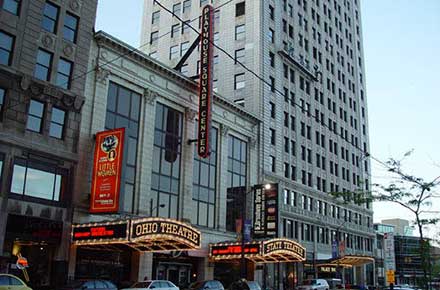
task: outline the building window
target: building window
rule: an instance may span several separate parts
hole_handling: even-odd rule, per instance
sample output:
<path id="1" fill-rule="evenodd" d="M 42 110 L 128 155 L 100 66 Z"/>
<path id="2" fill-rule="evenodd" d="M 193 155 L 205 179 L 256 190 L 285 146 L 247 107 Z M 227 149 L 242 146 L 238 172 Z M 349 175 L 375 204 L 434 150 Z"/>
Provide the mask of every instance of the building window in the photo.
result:
<path id="1" fill-rule="evenodd" d="M 269 167 L 271 172 L 276 172 L 276 164 L 275 157 L 273 156 L 269 156 Z"/>
<path id="2" fill-rule="evenodd" d="M 64 59 L 60 58 L 58 64 L 58 68 L 56 81 L 56 85 L 60 87 L 65 89 L 69 89 L 70 87 L 72 70 L 72 66 L 73 66 L 72 62 L 68 61 Z"/>
<path id="3" fill-rule="evenodd" d="M 173 7 L 173 14 L 176 16 L 180 16 L 181 7 L 181 3 L 176 3 L 178 4 L 174 4 Z"/>
<path id="4" fill-rule="evenodd" d="M 190 21 L 188 20 L 189 21 L 184 21 L 182 25 L 182 34 L 184 34 L 188 32 L 191 28 L 190 25 Z"/>
<path id="5" fill-rule="evenodd" d="M 150 45 L 156 45 L 159 38 L 159 32 L 157 31 L 155 31 L 151 33 L 150 38 Z"/>
<path id="6" fill-rule="evenodd" d="M 2 115 L 3 111 L 3 109 L 5 101 L 6 90 L 5 89 L 0 87 L 0 116 Z"/>
<path id="7" fill-rule="evenodd" d="M 180 168 L 182 136 L 182 113 L 167 106 L 158 103 L 156 106 L 156 113 L 153 155 L 152 183 L 151 187 L 153 203 L 155 210 L 151 215 L 173 218 L 178 218 L 178 208 L 180 181 Z M 166 205 L 162 208 L 158 206 L 162 204 Z"/>
<path id="8" fill-rule="evenodd" d="M 275 55 L 274 53 L 269 51 L 269 58 L 271 67 L 275 67 Z"/>
<path id="9" fill-rule="evenodd" d="M 170 53 L 169 57 L 170 59 L 174 59 L 178 57 L 179 55 L 179 46 L 177 45 L 175 45 L 170 47 Z"/>
<path id="10" fill-rule="evenodd" d="M 180 30 L 180 25 L 178 24 L 176 24 L 172 26 L 171 31 L 171 36 L 172 38 L 178 35 L 178 34 Z"/>
<path id="11" fill-rule="evenodd" d="M 238 17 L 244 15 L 245 15 L 245 2 L 241 2 L 236 4 L 236 17 Z"/>
<path id="12" fill-rule="evenodd" d="M 14 43 L 14 38 L 13 36 L 8 34 L 1 31 L 0 32 L 0 64 L 6 65 L 10 65 L 12 60 L 12 54 Z"/>
<path id="13" fill-rule="evenodd" d="M 35 162 L 31 160 L 21 159 L 17 158 L 14 162 L 10 193 L 43 199 L 57 202 L 61 201 L 65 198 L 64 194 L 67 187 L 66 180 L 68 175 L 67 170 L 58 168 L 56 165 L 45 164 L 40 161 Z"/>
<path id="14" fill-rule="evenodd" d="M 185 0 L 183 3 L 183 13 L 189 12 L 191 8 L 191 0 Z"/>
<path id="15" fill-rule="evenodd" d="M 54 5 L 49 2 L 46 2 L 45 5 L 44 9 L 43 14 L 42 28 L 48 32 L 56 34 L 57 25 L 59 9 L 58 7 Z"/>
<path id="16" fill-rule="evenodd" d="M 121 191 L 124 191 L 123 211 L 132 213 L 135 188 L 135 183 L 137 156 L 138 131 L 140 114 L 141 96 L 138 94 L 112 82 L 110 82 L 107 98 L 107 106 L 105 128 L 108 129 L 112 129 L 124 127 L 126 128 L 126 137 L 124 143 L 127 148 L 127 152 L 123 166 L 125 176 L 123 180 L 121 180 Z"/>
<path id="17" fill-rule="evenodd" d="M 274 43 L 275 41 L 274 36 L 275 34 L 273 29 L 269 28 L 268 34 L 268 38 L 271 43 Z"/>
<path id="18" fill-rule="evenodd" d="M 247 143 L 233 136 L 229 135 L 228 142 L 228 153 L 227 182 L 228 186 L 227 193 L 227 210 L 226 229 L 229 231 L 236 231 L 236 220 L 242 217 L 242 208 L 245 197 L 247 178 Z"/>
<path id="19" fill-rule="evenodd" d="M 26 127 L 28 130 L 40 133 L 42 131 L 42 127 L 44 112 L 44 103 L 35 100 L 31 100 L 29 105 L 28 114 L 27 125 Z"/>
<path id="20" fill-rule="evenodd" d="M 50 125 L 49 134 L 50 136 L 55 138 L 62 139 L 63 137 L 65 118 L 66 120 L 66 112 L 53 106 L 52 111 Z"/>
<path id="21" fill-rule="evenodd" d="M 75 16 L 67 12 L 64 20 L 63 33 L 63 38 L 74 43 L 76 42 L 77 31 L 78 27 L 78 17 Z"/>
<path id="22" fill-rule="evenodd" d="M 241 25 L 237 25 L 235 28 L 235 40 L 241 40 L 245 39 L 245 25 L 243 24 Z"/>
<path id="23" fill-rule="evenodd" d="M 244 63 L 245 54 L 245 50 L 246 49 L 243 48 L 235 50 L 235 64 L 239 63 L 237 62 Z"/>
<path id="24" fill-rule="evenodd" d="M 186 53 L 189 48 L 189 42 L 185 42 L 181 43 L 181 50 L 180 55 L 182 56 Z"/>
<path id="25" fill-rule="evenodd" d="M 217 174 L 217 129 L 213 128 L 211 130 L 211 155 L 207 158 L 200 158 L 196 151 L 196 146 L 194 146 L 194 157 L 195 155 L 193 166 L 193 216 L 192 220 L 194 224 L 213 228 L 215 225 L 216 190 Z"/>
<path id="26" fill-rule="evenodd" d="M 7 11 L 15 15 L 18 15 L 20 5 L 20 1 L 18 0 L 4 0 L 3 5 L 3 10 Z"/>
<path id="27" fill-rule="evenodd" d="M 157 25 L 159 23 L 160 17 L 160 11 L 156 11 L 152 13 L 152 25 Z"/>
<path id="28" fill-rule="evenodd" d="M 242 89 L 245 87 L 245 74 L 243 73 L 239 73 L 241 74 L 236 74 L 234 77 L 234 88 L 235 90 Z"/>
<path id="29" fill-rule="evenodd" d="M 41 80 L 49 81 L 52 62 L 52 57 L 53 57 L 52 53 L 50 53 L 44 50 L 38 48 L 36 64 L 34 75 L 37 78 Z"/>
<path id="30" fill-rule="evenodd" d="M 271 145 L 275 145 L 276 141 L 276 133 L 275 129 L 270 128 L 270 135 Z"/>
<path id="31" fill-rule="evenodd" d="M 208 5 L 208 0 L 200 0 L 200 7 L 202 7 L 206 5 L 207 3 Z"/>
<path id="32" fill-rule="evenodd" d="M 271 20 L 274 20 L 275 10 L 274 12 L 274 7 L 271 5 L 269 5 L 269 15 Z"/>

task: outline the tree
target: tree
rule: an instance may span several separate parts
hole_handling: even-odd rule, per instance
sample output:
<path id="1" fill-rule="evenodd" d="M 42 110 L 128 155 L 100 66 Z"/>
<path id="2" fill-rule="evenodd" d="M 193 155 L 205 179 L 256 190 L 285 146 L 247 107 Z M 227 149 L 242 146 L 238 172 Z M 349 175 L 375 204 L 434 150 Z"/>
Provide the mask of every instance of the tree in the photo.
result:
<path id="1" fill-rule="evenodd" d="M 358 190 L 354 192 L 336 192 L 330 193 L 336 198 L 343 198 L 346 203 L 353 202 L 357 204 L 368 203 L 375 201 L 385 201 L 394 203 L 399 205 L 410 211 L 414 217 L 414 222 L 420 236 L 420 249 L 421 262 L 424 275 L 423 284 L 424 288 L 429 290 L 429 274 L 431 273 L 430 250 L 430 240 L 426 238 L 424 231 L 425 227 L 436 224 L 440 219 L 438 218 L 430 218 L 429 214 L 434 212 L 428 210 L 432 203 L 432 199 L 439 196 L 434 190 L 440 183 L 440 176 L 439 176 L 428 182 L 423 179 L 407 173 L 402 169 L 402 161 L 412 153 L 412 150 L 404 155 L 403 159 L 399 160 L 391 158 L 384 164 L 393 177 L 387 184 L 373 184 L 373 191 Z"/>

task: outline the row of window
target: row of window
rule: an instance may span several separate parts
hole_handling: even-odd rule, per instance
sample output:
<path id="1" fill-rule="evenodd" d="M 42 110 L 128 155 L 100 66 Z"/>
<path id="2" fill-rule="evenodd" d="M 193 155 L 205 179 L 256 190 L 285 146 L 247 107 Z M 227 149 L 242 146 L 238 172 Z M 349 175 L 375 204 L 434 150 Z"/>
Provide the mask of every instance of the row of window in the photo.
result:
<path id="1" fill-rule="evenodd" d="M 42 49 L 38 49 L 37 54 L 36 64 L 34 74 L 35 77 L 42 80 L 48 81 L 50 80 L 52 63 L 53 61 L 53 53 L 47 51 Z M 70 88 L 70 78 L 71 78 L 73 63 L 65 59 L 59 58 L 57 72 L 55 83 L 59 86 L 66 89 Z M 10 65 L 11 63 L 13 46 L 15 38 L 13 36 L 0 31 L 0 64 Z"/>
<path id="2" fill-rule="evenodd" d="M 329 228 L 305 223 L 294 220 L 283 218 L 283 235 L 284 237 L 298 240 L 302 241 L 315 242 L 329 245 L 335 241 L 339 241 L 345 243 L 345 247 L 352 249 L 361 250 L 372 251 L 373 240 L 372 239 L 359 236 L 347 233 L 337 230 L 330 230 Z"/>
<path id="3" fill-rule="evenodd" d="M 60 7 L 50 2 L 46 2 L 44 8 L 43 13 L 42 28 L 46 31 L 57 35 L 58 20 L 59 22 Z M 79 19 L 78 17 L 68 12 L 66 12 L 63 25 L 62 32 L 62 37 L 66 40 L 75 43 L 77 38 L 77 34 Z"/>

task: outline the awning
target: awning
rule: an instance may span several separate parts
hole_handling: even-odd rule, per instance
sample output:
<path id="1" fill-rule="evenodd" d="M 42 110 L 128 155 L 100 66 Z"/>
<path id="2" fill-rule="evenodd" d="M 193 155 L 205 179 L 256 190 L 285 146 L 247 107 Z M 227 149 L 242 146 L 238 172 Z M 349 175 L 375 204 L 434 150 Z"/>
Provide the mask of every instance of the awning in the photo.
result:
<path id="1" fill-rule="evenodd" d="M 292 262 L 298 262 L 305 261 L 306 253 L 306 249 L 295 241 L 287 239 L 278 238 L 264 241 L 254 241 L 249 243 L 245 243 L 243 250 L 245 258 L 256 263 Z M 225 243 L 209 244 L 209 258 L 213 261 L 222 261 L 227 260 L 240 259 L 242 254 L 242 246 L 241 242 L 234 242 L 230 243 Z"/>
<path id="2" fill-rule="evenodd" d="M 106 248 L 129 247 L 139 251 L 147 252 L 160 251 L 172 251 L 193 250 L 200 249 L 201 243 L 201 232 L 190 225 L 176 220 L 170 219 L 150 217 L 151 218 L 138 218 L 113 221 L 73 225 L 71 234 L 72 244 L 79 246 L 88 246 Z"/>
<path id="3" fill-rule="evenodd" d="M 350 268 L 354 266 L 360 266 L 371 263 L 374 263 L 374 258 L 370 256 L 356 255 L 347 255 L 329 260 L 328 260 L 322 263 L 318 263 L 318 266 L 331 266 L 329 265 L 336 266 L 346 268 Z"/>

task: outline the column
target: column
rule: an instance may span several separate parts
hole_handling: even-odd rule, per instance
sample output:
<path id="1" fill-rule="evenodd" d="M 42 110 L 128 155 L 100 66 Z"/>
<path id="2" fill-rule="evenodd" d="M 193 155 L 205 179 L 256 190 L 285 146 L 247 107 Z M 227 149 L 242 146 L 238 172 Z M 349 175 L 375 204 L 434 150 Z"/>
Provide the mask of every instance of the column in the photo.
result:
<path id="1" fill-rule="evenodd" d="M 131 264 L 132 270 L 130 275 L 132 281 L 142 281 L 146 279 L 144 278 L 151 279 L 152 279 L 153 256 L 153 253 L 147 252 L 133 252 L 132 255 Z"/>
<path id="2" fill-rule="evenodd" d="M 198 281 L 205 280 L 213 280 L 214 278 L 214 266 L 209 263 L 208 257 L 203 257 L 205 258 L 200 258 L 198 262 L 198 267 L 197 271 L 199 276 L 197 277 L 196 277 Z"/>

